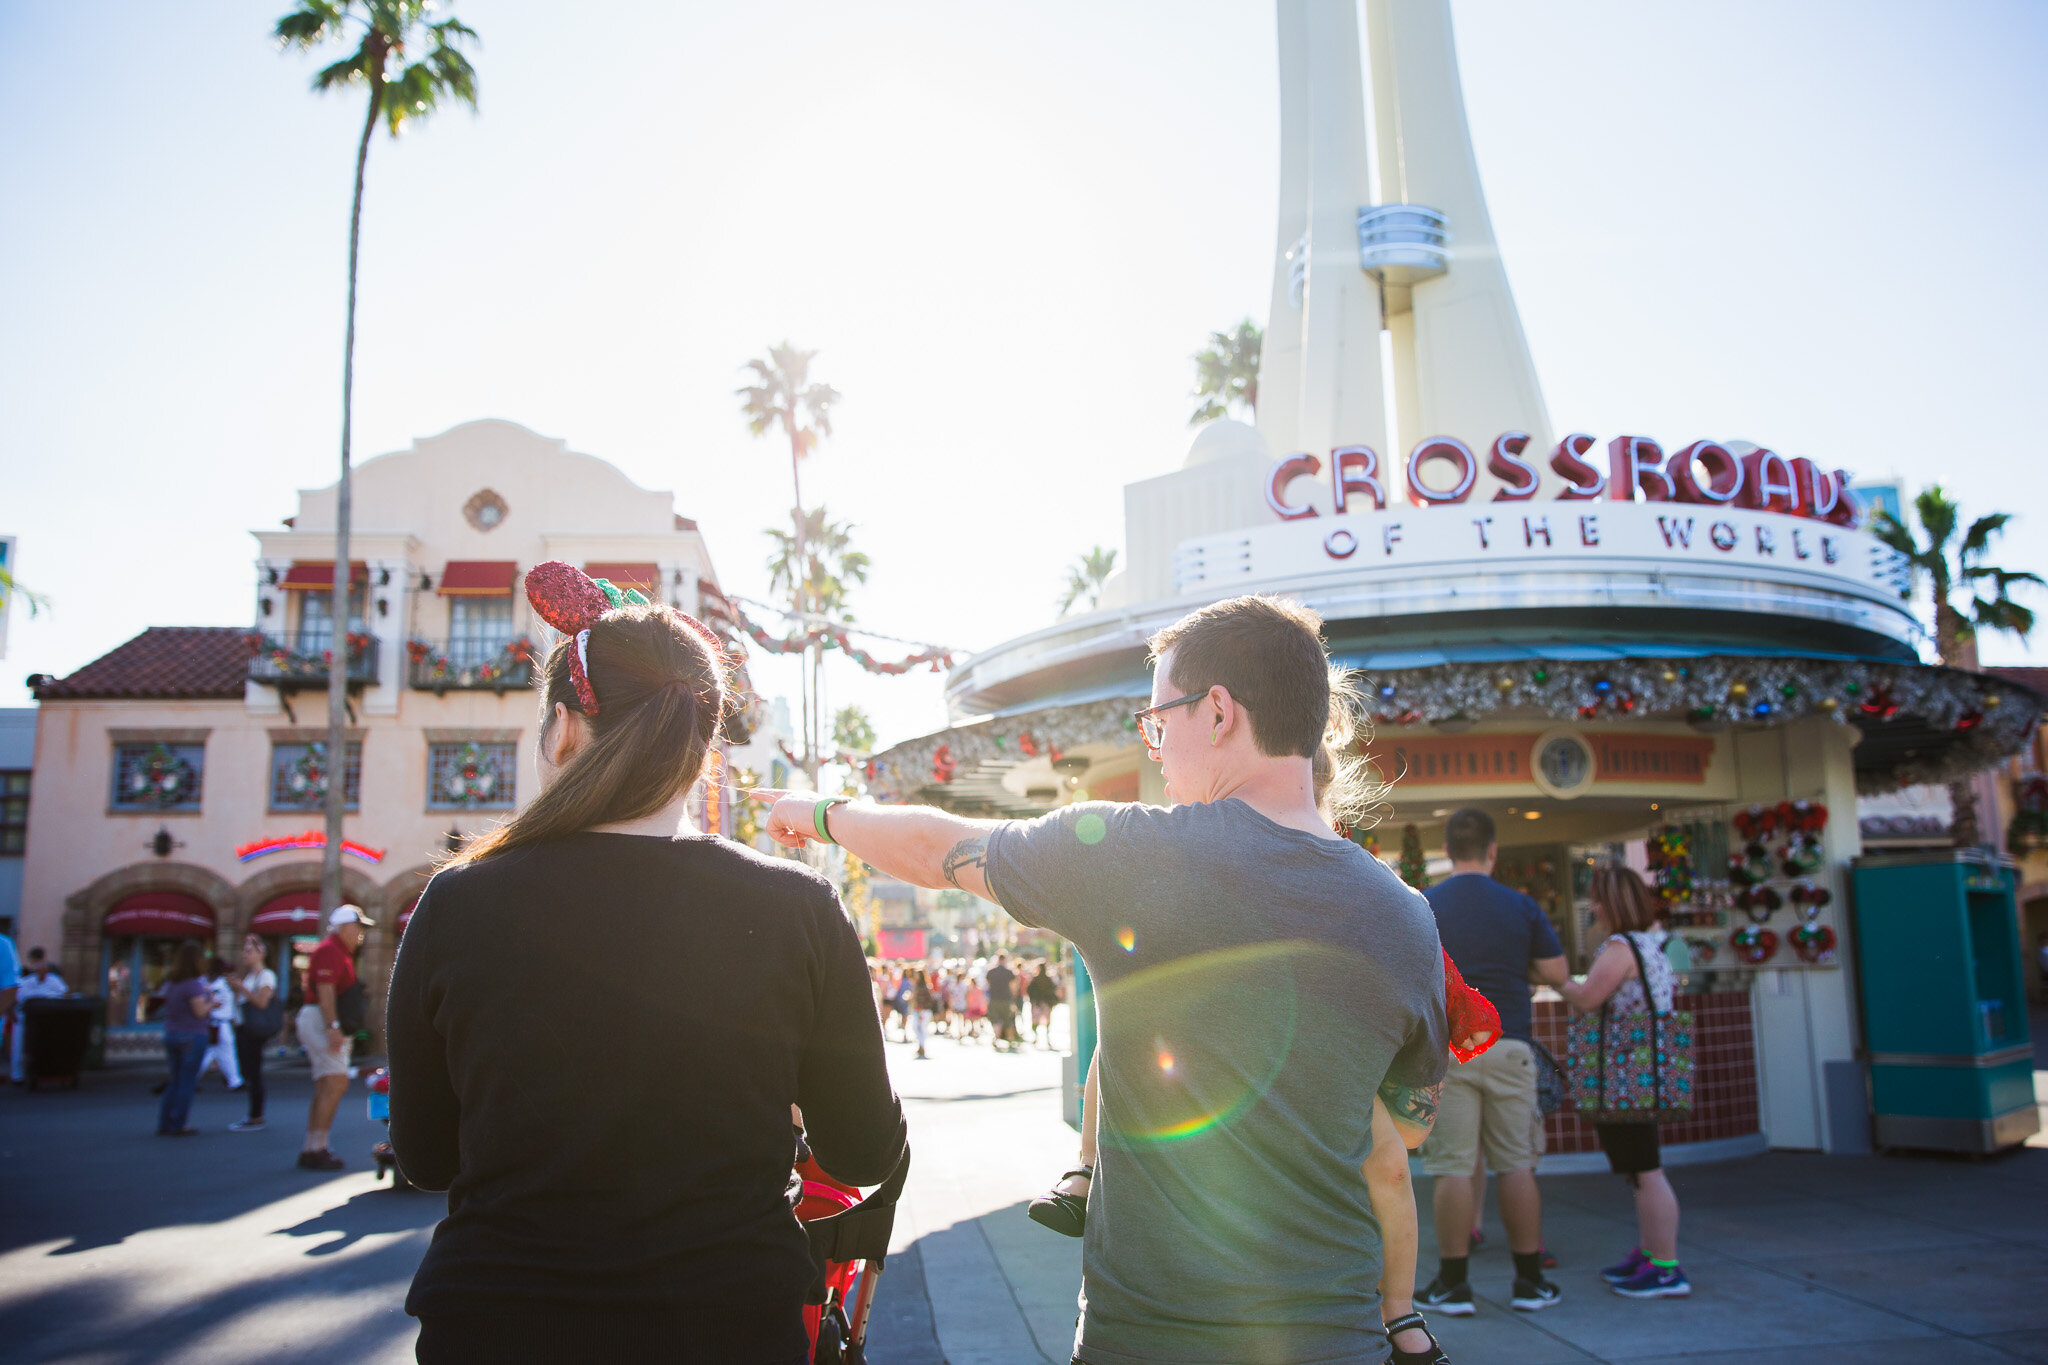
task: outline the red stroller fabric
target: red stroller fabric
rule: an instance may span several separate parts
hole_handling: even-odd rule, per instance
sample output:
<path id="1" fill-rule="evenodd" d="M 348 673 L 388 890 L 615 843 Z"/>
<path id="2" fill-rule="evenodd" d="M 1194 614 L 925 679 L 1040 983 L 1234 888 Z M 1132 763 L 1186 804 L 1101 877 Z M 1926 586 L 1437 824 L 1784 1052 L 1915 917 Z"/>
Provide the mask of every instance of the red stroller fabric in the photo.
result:
<path id="1" fill-rule="evenodd" d="M 1449 1026 L 1450 1050 L 1460 1063 L 1468 1062 L 1494 1045 L 1501 1037 L 1501 1020 L 1493 1004 L 1466 983 L 1449 953 L 1443 955 L 1446 990 L 1446 1008 Z"/>

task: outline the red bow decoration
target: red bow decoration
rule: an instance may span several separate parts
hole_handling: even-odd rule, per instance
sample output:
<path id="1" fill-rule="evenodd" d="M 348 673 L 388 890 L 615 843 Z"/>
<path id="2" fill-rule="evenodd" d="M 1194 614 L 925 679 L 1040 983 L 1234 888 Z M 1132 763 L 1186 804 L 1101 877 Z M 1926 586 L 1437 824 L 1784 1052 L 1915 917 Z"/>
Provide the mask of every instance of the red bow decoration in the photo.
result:
<path id="1" fill-rule="evenodd" d="M 537 564 L 525 574 L 525 592 L 534 612 L 553 629 L 572 639 L 571 678 L 582 712 L 589 717 L 598 714 L 598 702 L 587 672 L 587 632 L 611 606 L 608 598 L 592 579 L 574 566 L 556 559 Z"/>
<path id="2" fill-rule="evenodd" d="M 1462 1063 L 1468 1062 L 1493 1046 L 1501 1036 L 1501 1021 L 1495 1006 L 1466 983 L 1447 951 L 1443 955 L 1446 990 L 1446 1009 L 1451 1053 Z"/>

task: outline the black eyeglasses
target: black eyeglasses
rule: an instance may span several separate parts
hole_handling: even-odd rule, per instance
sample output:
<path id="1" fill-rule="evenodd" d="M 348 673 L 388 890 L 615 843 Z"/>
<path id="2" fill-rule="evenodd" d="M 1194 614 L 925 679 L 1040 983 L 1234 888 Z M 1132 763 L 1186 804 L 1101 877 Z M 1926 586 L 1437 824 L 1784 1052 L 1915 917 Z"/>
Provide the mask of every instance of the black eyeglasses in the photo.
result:
<path id="1" fill-rule="evenodd" d="M 1208 696 L 1208 689 L 1203 691 L 1138 711 L 1134 713 L 1142 739 L 1148 748 L 1155 750 L 1159 748 L 1163 735 L 1163 713 L 1199 702 Z"/>

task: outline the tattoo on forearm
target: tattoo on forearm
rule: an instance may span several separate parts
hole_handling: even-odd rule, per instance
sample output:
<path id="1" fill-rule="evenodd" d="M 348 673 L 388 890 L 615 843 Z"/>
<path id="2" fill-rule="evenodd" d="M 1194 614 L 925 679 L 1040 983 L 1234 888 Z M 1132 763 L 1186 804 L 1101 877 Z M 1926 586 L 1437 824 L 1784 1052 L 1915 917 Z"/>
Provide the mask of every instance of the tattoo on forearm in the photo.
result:
<path id="1" fill-rule="evenodd" d="M 971 868 L 978 870 L 985 868 L 987 853 L 987 836 L 977 835 L 961 841 L 947 853 L 942 863 L 942 871 L 947 881 L 957 888 L 961 888 L 959 873 L 962 869 Z"/>
<path id="2" fill-rule="evenodd" d="M 1433 1124 L 1438 1113 L 1443 1085 L 1439 1083 L 1419 1089 L 1388 1084 L 1380 1088 L 1379 1094 L 1393 1117 L 1414 1127 L 1425 1128 Z"/>

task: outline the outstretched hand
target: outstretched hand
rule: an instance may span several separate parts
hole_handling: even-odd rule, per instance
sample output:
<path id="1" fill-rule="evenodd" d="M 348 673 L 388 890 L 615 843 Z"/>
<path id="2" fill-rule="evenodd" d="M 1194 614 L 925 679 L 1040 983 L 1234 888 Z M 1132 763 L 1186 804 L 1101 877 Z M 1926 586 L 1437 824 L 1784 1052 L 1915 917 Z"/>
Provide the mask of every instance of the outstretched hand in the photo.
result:
<path id="1" fill-rule="evenodd" d="M 770 808 L 765 828 L 770 837 L 778 844 L 786 848 L 800 849 L 819 838 L 814 819 L 818 797 L 811 793 L 763 788 L 747 790 L 749 800 L 768 803 Z"/>

